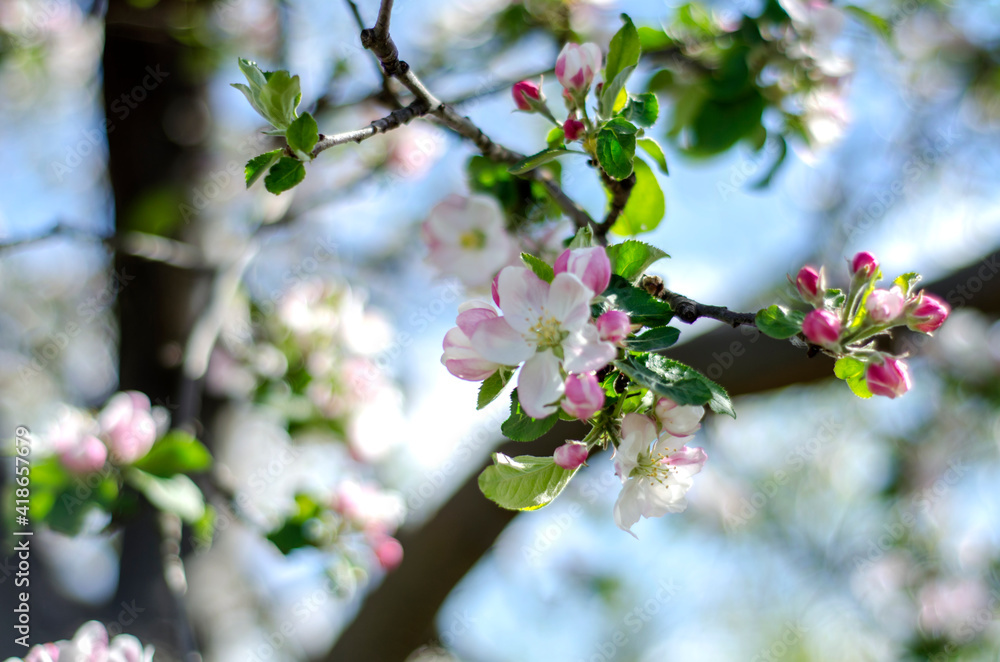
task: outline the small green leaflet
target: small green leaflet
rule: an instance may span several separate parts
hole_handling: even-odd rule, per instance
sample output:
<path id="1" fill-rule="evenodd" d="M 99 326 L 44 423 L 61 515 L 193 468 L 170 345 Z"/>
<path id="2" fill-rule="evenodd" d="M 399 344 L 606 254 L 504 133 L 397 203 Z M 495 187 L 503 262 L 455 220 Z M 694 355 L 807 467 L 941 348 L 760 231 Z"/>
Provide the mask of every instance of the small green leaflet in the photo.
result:
<path id="1" fill-rule="evenodd" d="M 501 432 L 507 437 L 514 441 L 526 442 L 535 440 L 553 428 L 558 420 L 558 415 L 555 413 L 543 419 L 536 419 L 528 416 L 520 405 L 516 388 L 511 392 L 510 416 L 501 426 Z"/>
<path id="2" fill-rule="evenodd" d="M 184 474 L 177 474 L 167 478 L 161 478 L 133 467 L 128 467 L 124 473 L 126 481 L 144 495 L 152 505 L 163 511 L 175 514 L 188 523 L 196 522 L 204 515 L 205 505 L 202 493 L 195 483 Z"/>
<path id="3" fill-rule="evenodd" d="M 855 5 L 845 5 L 842 10 L 859 18 L 861 22 L 873 29 L 881 37 L 888 40 L 892 35 L 892 26 L 890 22 L 883 17 Z"/>
<path id="4" fill-rule="evenodd" d="M 309 496 L 299 493 L 295 498 L 297 512 L 289 517 L 280 527 L 267 535 L 267 539 L 275 545 L 285 556 L 295 549 L 314 545 L 313 540 L 307 534 L 306 527 L 308 522 L 321 514 L 323 508 Z"/>
<path id="5" fill-rule="evenodd" d="M 834 309 L 842 307 L 846 301 L 846 296 L 841 289 L 827 289 L 824 295 L 824 302 L 829 308 Z"/>
<path id="6" fill-rule="evenodd" d="M 247 85 L 237 83 L 231 85 L 241 91 L 255 110 L 282 134 L 296 118 L 296 109 L 301 99 L 301 92 L 298 76 L 292 76 L 286 71 L 264 72 L 253 62 L 239 58 L 239 66 L 247 80 Z"/>
<path id="7" fill-rule="evenodd" d="M 176 474 L 184 473 L 201 472 L 206 470 L 212 465 L 212 457 L 207 448 L 199 441 L 188 433 L 178 430 L 173 430 L 154 444 L 147 455 L 135 462 L 133 466 L 157 477 L 167 478 Z"/>
<path id="8" fill-rule="evenodd" d="M 594 246 L 592 227 L 588 226 L 579 229 L 567 247 L 571 249 L 584 248 L 589 248 Z"/>
<path id="9" fill-rule="evenodd" d="M 652 327 L 664 326 L 672 319 L 673 313 L 669 304 L 634 286 L 619 275 L 613 274 L 608 287 L 603 294 L 605 298 L 602 312 L 611 309 L 621 310 L 629 315 L 632 323 Z"/>
<path id="10" fill-rule="evenodd" d="M 621 243 L 610 246 L 606 249 L 611 265 L 612 273 L 620 276 L 633 284 L 637 283 L 648 268 L 658 260 L 670 257 L 668 254 L 656 247 L 637 240 L 627 240 Z"/>
<path id="11" fill-rule="evenodd" d="M 520 257 L 523 263 L 542 280 L 550 284 L 555 276 L 553 267 L 542 260 L 541 259 L 527 253 L 521 253 Z"/>
<path id="12" fill-rule="evenodd" d="M 598 133 L 596 149 L 598 160 L 603 170 L 611 177 L 617 180 L 622 180 L 632 175 L 636 143 L 635 133 L 639 130 L 633 125 L 623 118 L 618 117 L 613 119 L 604 125 Z"/>
<path id="13" fill-rule="evenodd" d="M 576 152 L 574 150 L 570 150 L 560 147 L 549 147 L 535 154 L 527 156 L 516 163 L 509 167 L 508 171 L 512 174 L 519 175 L 526 173 L 546 163 L 555 159 L 564 154 Z"/>
<path id="14" fill-rule="evenodd" d="M 775 304 L 757 312 L 755 322 L 760 331 L 773 338 L 780 339 L 786 339 L 796 335 L 801 331 L 805 313 L 798 311 L 789 311 Z"/>
<path id="15" fill-rule="evenodd" d="M 284 150 L 279 149 L 261 154 L 249 160 L 244 168 L 246 183 L 246 187 L 250 188 L 280 157 Z"/>
<path id="16" fill-rule="evenodd" d="M 497 396 L 501 393 L 505 385 L 509 382 L 514 370 L 508 367 L 502 367 L 482 382 L 477 399 L 477 410 L 481 410 L 495 400 Z"/>
<path id="17" fill-rule="evenodd" d="M 899 276 L 893 281 L 893 285 L 899 287 L 905 297 L 907 298 L 913 295 L 915 287 L 922 279 L 921 275 L 915 272 L 909 272 Z"/>
<path id="18" fill-rule="evenodd" d="M 286 139 L 291 150 L 304 162 L 312 159 L 311 153 L 319 139 L 318 126 L 315 120 L 307 111 L 292 122 L 286 132 Z"/>
<path id="19" fill-rule="evenodd" d="M 565 135 L 564 130 L 560 127 L 555 127 L 547 133 L 546 142 L 550 148 L 554 148 L 563 146 L 565 142 Z"/>
<path id="20" fill-rule="evenodd" d="M 701 405 L 708 404 L 714 412 L 727 414 L 735 418 L 735 412 L 730 399 L 724 388 L 689 366 L 657 354 L 629 355 L 625 360 L 614 361 L 614 365 L 635 383 L 648 389 L 658 396 L 670 398 L 678 404 L 693 405 Z"/>
<path id="21" fill-rule="evenodd" d="M 865 399 L 871 398 L 873 395 L 867 386 L 865 377 L 866 371 L 866 365 L 860 360 L 850 357 L 844 357 L 835 361 L 834 368 L 835 376 L 846 381 L 852 392 L 859 397 Z"/>
<path id="22" fill-rule="evenodd" d="M 489 499 L 506 509 L 527 511 L 539 509 L 554 500 L 570 481 L 577 470 L 566 470 L 555 464 L 553 456 L 541 458 L 525 455 L 512 458 L 497 452 L 493 457 L 493 466 L 488 467 L 479 475 L 478 482 L 481 491 Z"/>
<path id="23" fill-rule="evenodd" d="M 281 157 L 277 163 L 271 168 L 268 174 L 265 178 L 265 186 L 268 191 L 276 195 L 292 188 L 301 182 L 305 176 L 305 167 L 301 161 L 288 157 Z"/>
<path id="24" fill-rule="evenodd" d="M 653 138 L 642 138 L 637 140 L 638 147 L 644 150 L 656 163 L 661 172 L 666 175 L 669 175 L 668 166 L 665 155 L 660 145 Z"/>
<path id="25" fill-rule="evenodd" d="M 636 180 L 627 202 L 621 214 L 610 230 L 620 236 L 630 236 L 654 230 L 659 224 L 665 215 L 666 207 L 665 197 L 655 175 L 647 164 L 640 159 L 635 158 L 633 163 Z"/>
<path id="26" fill-rule="evenodd" d="M 634 97 L 630 97 L 622 112 L 622 116 L 634 124 L 644 127 L 650 127 L 656 122 L 659 112 L 659 103 L 655 93 L 648 92 Z"/>
<path id="27" fill-rule="evenodd" d="M 634 352 L 657 352 L 668 348 L 675 344 L 679 338 L 680 332 L 678 328 L 667 326 L 652 328 L 626 341 L 625 345 L 628 350 Z"/>
<path id="28" fill-rule="evenodd" d="M 638 63 L 641 52 L 641 47 L 638 32 L 631 20 L 626 14 L 622 14 L 623 26 L 611 39 L 606 60 L 605 73 L 604 78 L 606 82 L 599 101 L 599 109 L 602 116 L 608 117 L 620 92 Z"/>

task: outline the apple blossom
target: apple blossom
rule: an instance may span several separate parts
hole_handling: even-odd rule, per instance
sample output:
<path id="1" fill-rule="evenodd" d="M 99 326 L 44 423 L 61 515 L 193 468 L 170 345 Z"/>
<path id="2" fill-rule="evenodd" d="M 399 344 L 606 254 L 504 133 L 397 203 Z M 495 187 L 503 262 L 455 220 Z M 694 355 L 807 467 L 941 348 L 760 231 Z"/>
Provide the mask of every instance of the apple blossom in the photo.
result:
<path id="1" fill-rule="evenodd" d="M 616 310 L 610 310 L 601 314 L 596 321 L 596 325 L 601 339 L 611 342 L 620 346 L 631 333 L 631 325 L 629 316 L 622 311 Z"/>
<path id="2" fill-rule="evenodd" d="M 679 405 L 669 398 L 660 398 L 657 402 L 655 408 L 655 415 L 661 426 L 662 431 L 676 437 L 687 437 L 693 435 L 701 426 L 700 422 L 704 414 L 704 407 L 696 405 Z"/>
<path id="3" fill-rule="evenodd" d="M 907 392 L 912 387 L 911 379 L 907 365 L 901 360 L 889 357 L 884 357 L 881 363 L 874 361 L 868 364 L 865 377 L 868 388 L 873 394 L 888 397 L 893 399 Z"/>
<path id="4" fill-rule="evenodd" d="M 556 404 L 564 392 L 564 372 L 588 372 L 603 368 L 617 353 L 612 343 L 600 340 L 596 326 L 591 322 L 590 303 L 595 293 L 573 273 L 557 273 L 551 283 L 546 283 L 526 268 L 510 266 L 501 271 L 498 283 L 498 293 L 503 317 L 480 320 L 469 338 L 472 348 L 482 357 L 497 364 L 513 366 L 525 362 L 518 376 L 519 400 L 526 413 L 535 418 L 545 418 L 556 411 Z"/>
<path id="5" fill-rule="evenodd" d="M 593 373 L 570 374 L 565 383 L 565 396 L 561 404 L 562 409 L 569 415 L 582 420 L 589 419 L 605 405 L 605 394 L 603 389 Z"/>
<path id="6" fill-rule="evenodd" d="M 128 391 L 118 393 L 110 399 L 98 417 L 101 433 L 107 444 L 113 462 L 121 465 L 130 464 L 145 456 L 153 445 L 157 435 L 156 424 L 151 412 L 150 401 L 146 395 L 137 391 Z"/>
<path id="7" fill-rule="evenodd" d="M 75 473 L 83 474 L 96 472 L 104 466 L 108 453 L 107 448 L 101 440 L 92 435 L 85 435 L 72 446 L 62 450 L 59 456 L 62 464 Z"/>
<path id="8" fill-rule="evenodd" d="M 581 442 L 575 441 L 568 441 L 556 449 L 553 455 L 555 463 L 560 467 L 567 470 L 574 470 L 585 463 L 588 456 L 588 452 L 587 445 Z"/>
<path id="9" fill-rule="evenodd" d="M 563 129 L 566 142 L 572 142 L 580 139 L 583 135 L 585 127 L 583 122 L 571 116 L 566 119 L 563 124 Z"/>
<path id="10" fill-rule="evenodd" d="M 488 284 L 495 273 L 510 261 L 516 246 L 506 230 L 503 212 L 495 198 L 481 194 L 475 194 L 469 197 L 450 195 L 435 206 L 422 226 L 422 235 L 429 248 L 428 261 L 444 273 L 456 276 L 467 286 L 476 287 Z"/>
<path id="11" fill-rule="evenodd" d="M 852 259 L 851 264 L 851 272 L 853 276 L 865 279 L 869 278 L 879 268 L 879 263 L 873 254 L 865 251 L 857 253 Z"/>
<path id="12" fill-rule="evenodd" d="M 154 647 L 150 645 L 144 647 L 136 637 L 125 634 L 120 634 L 109 640 L 109 634 L 104 625 L 97 621 L 89 621 L 79 628 L 72 639 L 36 645 L 31 648 L 24 658 L 22 662 L 151 662 L 154 655 Z M 21 662 L 20 658 L 11 657 L 4 662 Z"/>
<path id="13" fill-rule="evenodd" d="M 373 547 L 374 553 L 379 564 L 385 570 L 390 571 L 399 566 L 403 559 L 404 550 L 399 541 L 394 537 L 387 535 L 376 536 L 376 538 L 373 542 Z"/>
<path id="14" fill-rule="evenodd" d="M 595 75 L 602 67 L 602 55 L 599 46 L 593 43 L 578 44 L 572 43 L 567 43 L 560 52 L 556 60 L 555 72 L 558 80 L 563 87 L 570 92 L 577 95 L 584 94 L 589 89 Z"/>
<path id="15" fill-rule="evenodd" d="M 840 319 L 831 311 L 817 309 L 807 314 L 802 325 L 802 330 L 807 339 L 814 344 L 829 348 L 835 347 L 838 341 L 841 328 Z"/>
<path id="16" fill-rule="evenodd" d="M 611 265 L 604 246 L 597 246 L 588 248 L 565 249 L 555 261 L 554 268 L 555 275 L 566 272 L 574 274 L 597 295 L 601 294 L 607 289 L 611 275 Z"/>
<path id="17" fill-rule="evenodd" d="M 801 268 L 797 275 L 795 284 L 799 293 L 803 300 L 809 303 L 821 303 L 825 289 L 825 280 L 822 268 L 818 271 L 813 267 L 808 265 Z"/>
<path id="18" fill-rule="evenodd" d="M 541 91 L 538 84 L 529 80 L 523 80 L 514 84 L 512 88 L 512 94 L 516 105 L 519 110 L 531 112 L 533 108 L 529 100 L 541 101 Z"/>
<path id="19" fill-rule="evenodd" d="M 951 310 L 950 306 L 937 296 L 922 291 L 919 295 L 910 300 L 906 310 L 907 326 L 912 330 L 927 334 L 931 334 L 939 328 L 947 318 Z"/>
<path id="20" fill-rule="evenodd" d="M 472 347 L 469 337 L 481 321 L 498 317 L 495 309 L 488 303 L 477 301 L 463 303 L 459 308 L 459 314 L 456 322 L 458 326 L 451 329 L 445 336 L 443 343 L 444 352 L 440 360 L 452 375 L 470 381 L 481 381 L 496 372 L 500 364 L 485 359 Z"/>
<path id="21" fill-rule="evenodd" d="M 692 477 L 700 471 L 707 459 L 704 449 L 683 445 L 689 438 L 677 438 L 666 433 L 658 434 L 653 420 L 641 414 L 630 413 L 625 415 L 621 427 L 621 442 L 615 453 L 614 460 L 616 474 L 621 479 L 623 487 L 614 507 L 614 516 L 617 526 L 633 535 L 630 528 L 642 517 L 658 517 L 670 512 L 680 512 L 686 509 L 686 493 L 693 484 Z"/>
<path id="22" fill-rule="evenodd" d="M 904 311 L 905 301 L 903 294 L 896 286 L 889 290 L 876 289 L 871 292 L 865 301 L 865 308 L 870 319 L 877 324 L 891 323 L 900 317 Z"/>

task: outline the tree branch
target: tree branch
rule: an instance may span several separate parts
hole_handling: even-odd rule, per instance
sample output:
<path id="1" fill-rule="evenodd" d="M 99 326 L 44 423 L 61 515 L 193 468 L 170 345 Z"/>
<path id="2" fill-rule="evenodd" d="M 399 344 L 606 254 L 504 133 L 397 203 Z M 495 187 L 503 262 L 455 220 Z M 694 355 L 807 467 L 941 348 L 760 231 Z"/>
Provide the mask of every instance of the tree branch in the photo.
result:
<path id="1" fill-rule="evenodd" d="M 609 208 L 604 220 L 594 228 L 595 238 L 602 244 L 606 244 L 606 236 L 623 211 L 629 199 L 636 182 L 636 177 L 634 172 L 624 180 L 616 180 L 605 173 L 602 169 L 598 168 L 605 185 L 612 195 Z"/>
<path id="2" fill-rule="evenodd" d="M 699 318 L 710 318 L 727 324 L 735 328 L 741 326 L 749 326 L 756 327 L 755 314 L 734 312 L 723 306 L 714 306 L 702 304 L 682 295 L 672 292 L 664 287 L 662 279 L 656 276 L 644 276 L 641 282 L 641 287 L 654 296 L 669 303 L 674 311 L 677 318 L 686 323 L 691 324 Z"/>
<path id="3" fill-rule="evenodd" d="M 408 123 L 414 118 L 426 115 L 429 109 L 426 101 L 418 98 L 406 107 L 393 111 L 387 116 L 373 121 L 366 127 L 362 129 L 340 133 L 329 136 L 321 136 L 311 154 L 314 158 L 323 151 L 332 147 L 350 142 L 359 143 L 379 133 L 384 133 Z"/>

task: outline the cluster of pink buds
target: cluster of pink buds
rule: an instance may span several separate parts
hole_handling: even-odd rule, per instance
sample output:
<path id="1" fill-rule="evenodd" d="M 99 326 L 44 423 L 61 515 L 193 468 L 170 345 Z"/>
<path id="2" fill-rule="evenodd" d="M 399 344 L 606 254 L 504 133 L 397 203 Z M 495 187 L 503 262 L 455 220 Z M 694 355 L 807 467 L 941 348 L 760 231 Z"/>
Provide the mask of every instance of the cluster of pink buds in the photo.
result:
<path id="1" fill-rule="evenodd" d="M 882 277 L 877 259 L 870 252 L 859 252 L 849 263 L 851 279 L 848 291 L 828 290 L 824 270 L 806 266 L 801 269 L 794 280 L 801 299 L 815 308 L 804 317 L 801 331 L 808 341 L 839 358 L 850 356 L 865 363 L 865 379 L 869 392 L 895 399 L 912 387 L 907 365 L 900 359 L 866 347 L 872 338 L 895 327 L 906 326 L 913 331 L 931 334 L 940 327 L 950 312 L 950 306 L 938 297 L 923 290 L 915 291 L 913 287 L 920 278 L 914 274 L 897 278 L 889 289 L 876 288 L 876 284 Z"/>
<path id="2" fill-rule="evenodd" d="M 97 621 L 89 621 L 79 628 L 72 639 L 34 645 L 23 658 L 24 662 L 152 662 L 155 648 L 151 645 L 144 646 L 136 637 L 126 634 L 120 634 L 112 638 L 103 624 Z M 22 662 L 21 658 L 7 658 L 6 662 Z"/>
<path id="3" fill-rule="evenodd" d="M 393 570 L 403 561 L 403 547 L 392 534 L 402 521 L 404 508 L 401 500 L 393 494 L 381 491 L 373 485 L 348 480 L 340 484 L 335 495 L 330 504 L 333 511 L 340 515 L 345 525 L 354 531 L 362 533 L 372 550 L 379 565 L 386 570 Z"/>
<path id="4" fill-rule="evenodd" d="M 567 118 L 561 123 L 556 120 L 547 105 L 546 98 L 541 89 L 541 81 L 522 80 L 513 85 L 512 93 L 517 109 L 524 112 L 540 113 L 562 129 L 566 143 L 586 138 L 588 121 L 586 119 L 586 97 L 593 83 L 595 75 L 601 68 L 603 59 L 600 48 L 594 43 L 577 44 L 568 42 L 558 55 L 555 67 L 556 76 L 563 89 L 562 95 L 569 112 Z M 577 118 L 577 110 L 583 113 L 584 119 Z"/>

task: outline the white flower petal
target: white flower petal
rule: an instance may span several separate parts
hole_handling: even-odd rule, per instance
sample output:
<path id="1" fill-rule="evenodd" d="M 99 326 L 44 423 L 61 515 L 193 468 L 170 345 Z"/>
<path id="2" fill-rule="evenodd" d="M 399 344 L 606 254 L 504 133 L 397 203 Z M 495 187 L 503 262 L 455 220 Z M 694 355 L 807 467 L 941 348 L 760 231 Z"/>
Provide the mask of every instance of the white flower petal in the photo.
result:
<path id="1" fill-rule="evenodd" d="M 564 391 L 564 383 L 560 370 L 560 362 L 549 349 L 536 354 L 526 361 L 520 372 L 518 379 L 518 398 L 525 412 L 534 418 L 545 418 L 556 411 L 556 406 L 549 404 L 558 401 Z"/>
<path id="2" fill-rule="evenodd" d="M 526 333 L 539 322 L 543 315 L 549 295 L 549 284 L 541 280 L 527 268 L 510 266 L 503 269 L 500 273 L 498 281 L 498 290 L 501 309 L 510 326 L 522 333 Z"/>
<path id="3" fill-rule="evenodd" d="M 551 285 L 545 311 L 559 322 L 563 329 L 573 331 L 580 328 L 590 320 L 590 302 L 594 295 L 592 291 L 576 275 L 566 272 L 555 275 Z"/>
<path id="4" fill-rule="evenodd" d="M 472 348 L 484 358 L 503 365 L 517 365 L 533 356 L 536 349 L 519 333 L 508 323 L 506 317 L 485 320 L 477 325 L 470 341 Z"/>

